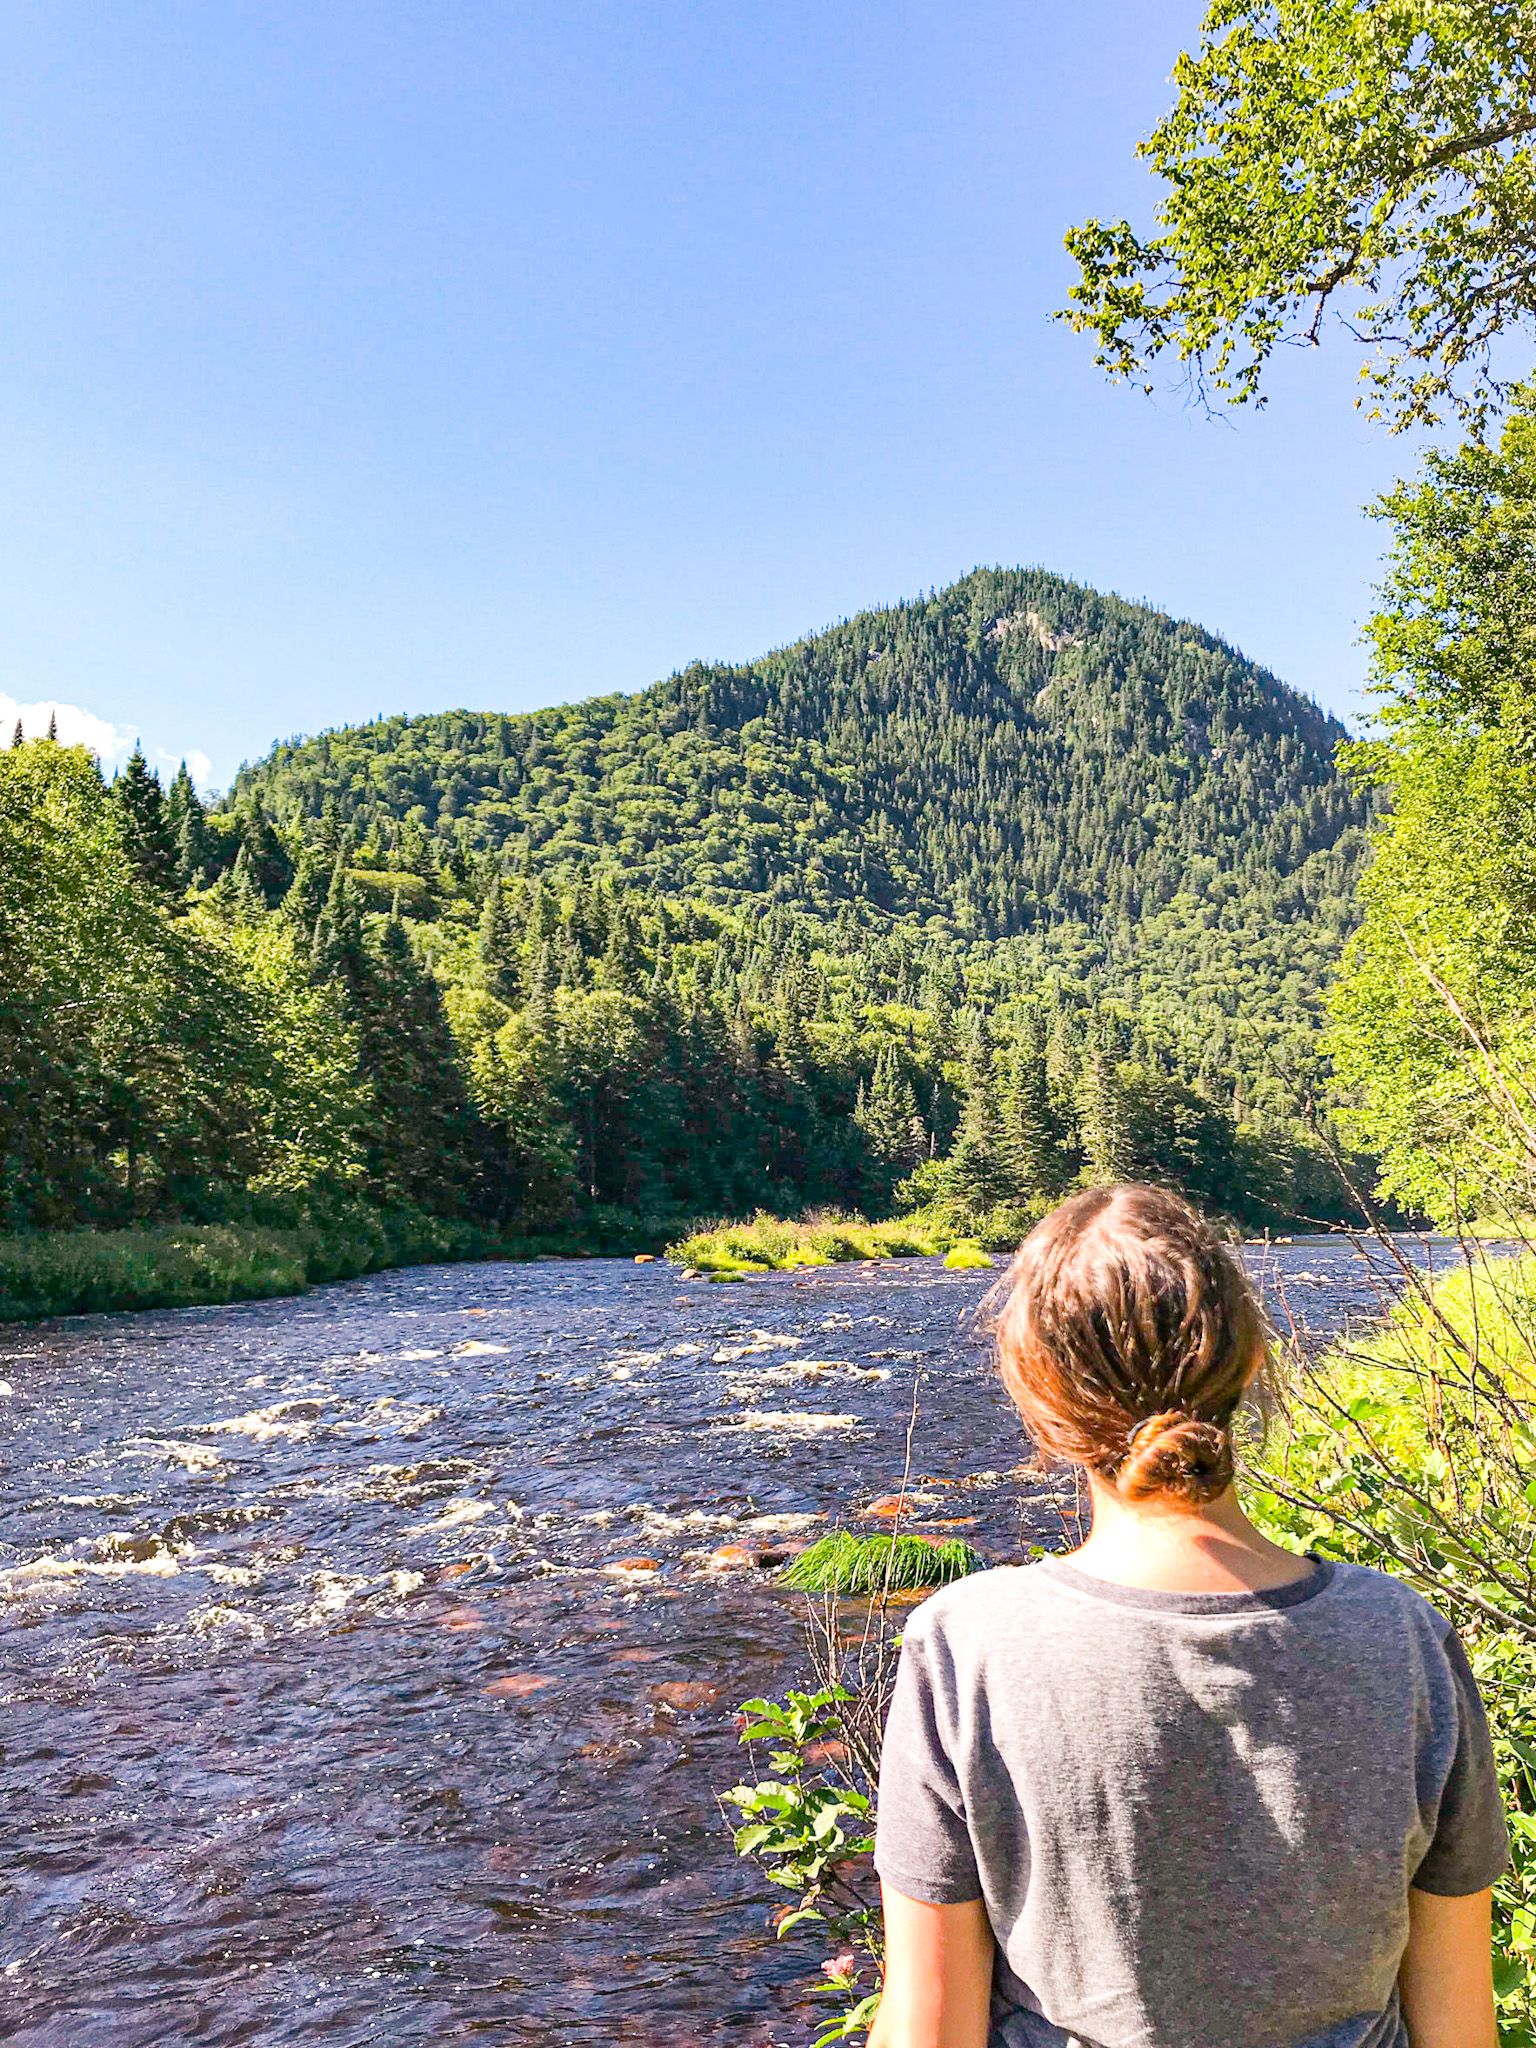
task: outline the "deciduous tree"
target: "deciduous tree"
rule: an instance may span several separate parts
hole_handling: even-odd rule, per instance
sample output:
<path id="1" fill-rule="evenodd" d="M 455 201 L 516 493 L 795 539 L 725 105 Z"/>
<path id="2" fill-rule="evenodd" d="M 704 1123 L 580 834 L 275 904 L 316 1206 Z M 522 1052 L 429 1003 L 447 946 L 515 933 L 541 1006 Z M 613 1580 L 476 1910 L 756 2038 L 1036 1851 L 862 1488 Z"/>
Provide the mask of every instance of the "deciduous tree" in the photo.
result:
<path id="1" fill-rule="evenodd" d="M 1536 306 L 1536 16 L 1527 0 L 1215 0 L 1206 13 L 1198 46 L 1175 64 L 1176 103 L 1139 149 L 1162 184 L 1152 233 L 1092 218 L 1066 237 L 1082 273 L 1063 318 L 1098 342 L 1097 362 L 1114 376 L 1141 380 L 1170 352 L 1197 383 L 1235 403 L 1262 401 L 1266 372 L 1277 346 L 1319 343 L 1331 326 L 1369 349 L 1361 369 L 1370 408 L 1395 429 L 1457 415 L 1479 429 L 1510 388 L 1503 345 L 1515 340 L 1516 376 L 1529 361 Z"/>

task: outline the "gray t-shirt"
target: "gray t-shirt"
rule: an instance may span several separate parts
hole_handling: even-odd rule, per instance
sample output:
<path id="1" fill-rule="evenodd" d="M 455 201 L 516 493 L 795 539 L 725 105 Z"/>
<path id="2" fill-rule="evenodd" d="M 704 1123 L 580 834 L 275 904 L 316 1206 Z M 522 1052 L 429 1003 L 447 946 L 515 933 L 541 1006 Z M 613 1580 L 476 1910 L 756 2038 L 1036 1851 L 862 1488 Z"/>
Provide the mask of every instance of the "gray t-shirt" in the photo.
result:
<path id="1" fill-rule="evenodd" d="M 993 2044 L 1030 2048 L 1408 2048 L 1395 1982 L 1408 1936 L 1408 1888 L 1459 1896 L 1491 1885 L 1509 1853 L 1485 1716 L 1466 1658 L 1449 1624 L 1413 1590 L 1374 1570 L 1322 1563 L 1311 1577 L 1264 1594 L 1173 1594 L 1109 1585 L 1054 1559 L 981 1573 L 938 1592 L 909 1619 L 883 1748 L 875 1860 L 882 1879 L 902 1895 L 937 1904 L 983 1899 L 996 1940 Z"/>

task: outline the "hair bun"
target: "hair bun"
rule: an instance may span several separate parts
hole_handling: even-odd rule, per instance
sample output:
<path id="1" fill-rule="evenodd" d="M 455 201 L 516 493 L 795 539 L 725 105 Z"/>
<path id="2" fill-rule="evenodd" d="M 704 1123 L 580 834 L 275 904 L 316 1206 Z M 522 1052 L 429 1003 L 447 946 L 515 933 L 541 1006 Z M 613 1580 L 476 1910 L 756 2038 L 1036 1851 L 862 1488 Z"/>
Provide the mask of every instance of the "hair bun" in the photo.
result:
<path id="1" fill-rule="evenodd" d="M 1141 1500 L 1157 1494 L 1168 1494 L 1199 1504 L 1216 1498 L 1232 1484 L 1236 1465 L 1230 1430 L 1180 1410 L 1168 1410 L 1142 1420 L 1131 1433 L 1129 1450 L 1116 1476 L 1117 1489 L 1129 1500 Z"/>

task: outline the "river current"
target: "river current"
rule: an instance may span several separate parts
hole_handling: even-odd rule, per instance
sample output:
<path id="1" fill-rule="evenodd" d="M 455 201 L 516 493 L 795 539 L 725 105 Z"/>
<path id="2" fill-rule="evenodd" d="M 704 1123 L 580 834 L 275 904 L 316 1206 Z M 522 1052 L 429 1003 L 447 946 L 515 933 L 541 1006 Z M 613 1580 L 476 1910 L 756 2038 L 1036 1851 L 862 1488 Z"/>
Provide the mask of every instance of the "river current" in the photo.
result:
<path id="1" fill-rule="evenodd" d="M 916 1260 L 713 1286 L 618 1260 L 412 1269 L 325 1288 L 299 1300 L 89 1319 L 1 1332 L 0 1787 L 0 2037 L 33 2048 L 140 2048 L 140 2044 L 643 2043 L 751 2048 L 806 2040 L 823 1951 L 804 1937 L 777 1943 L 765 1922 L 786 1896 L 733 1856 L 716 1795 L 741 1776 L 735 1704 L 806 1679 L 800 1600 L 774 1585 L 774 1560 L 862 1510 L 900 1484 L 916 1375 L 913 1467 L 918 1527 L 953 1529 L 998 1563 L 1059 1535 L 1072 1493 L 1019 1471 L 1027 1448 L 973 1329 L 987 1277 Z M 1345 1241 L 1250 1251 L 1278 1313 L 1324 1335 L 1379 1306 L 1382 1284 Z"/>

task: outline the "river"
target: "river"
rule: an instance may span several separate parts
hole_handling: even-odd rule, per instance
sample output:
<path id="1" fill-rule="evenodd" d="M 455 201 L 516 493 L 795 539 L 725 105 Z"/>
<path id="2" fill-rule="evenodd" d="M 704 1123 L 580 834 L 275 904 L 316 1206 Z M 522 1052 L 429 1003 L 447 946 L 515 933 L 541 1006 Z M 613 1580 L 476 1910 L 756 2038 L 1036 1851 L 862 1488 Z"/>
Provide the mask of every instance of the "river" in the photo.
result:
<path id="1" fill-rule="evenodd" d="M 4 1836 L 0 1843 L 0 2036 L 28 2048 L 139 2048 L 139 2044 L 643 2043 L 751 2048 L 805 2040 L 822 1950 L 805 1938 L 776 1943 L 764 1922 L 784 1897 L 733 1856 L 715 1795 L 740 1776 L 734 1705 L 804 1678 L 799 1602 L 754 1563 L 854 1516 L 899 1483 L 915 1373 L 921 1374 L 913 1467 L 923 1512 L 1002 1562 L 1061 1531 L 1062 1491 L 1015 1472 L 1027 1449 L 972 1329 L 986 1277 L 915 1260 L 720 1286 L 683 1282 L 666 1266 L 599 1261 L 411 1269 L 329 1287 L 297 1300 L 109 1317 L 0 1332 L 6 1459 L 0 1506 Z M 1346 1242 L 1312 1240 L 1250 1256 L 1315 1334 L 1376 1306 L 1379 1285 Z"/>

